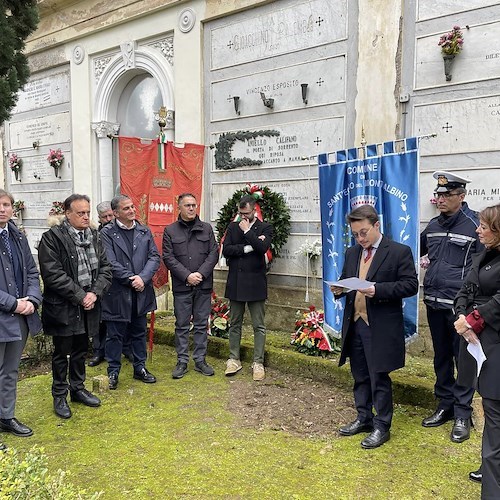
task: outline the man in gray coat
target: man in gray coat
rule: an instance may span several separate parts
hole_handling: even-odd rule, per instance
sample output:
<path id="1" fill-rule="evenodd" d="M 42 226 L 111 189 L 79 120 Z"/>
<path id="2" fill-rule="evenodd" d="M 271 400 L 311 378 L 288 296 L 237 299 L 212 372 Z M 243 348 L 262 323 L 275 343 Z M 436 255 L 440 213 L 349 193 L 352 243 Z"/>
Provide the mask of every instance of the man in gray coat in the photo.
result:
<path id="1" fill-rule="evenodd" d="M 16 398 L 19 362 L 29 333 L 36 334 L 41 330 L 41 323 L 36 310 L 41 302 L 41 295 L 38 272 L 25 235 L 10 220 L 13 214 L 13 196 L 9 193 L 0 188 L 0 266 L 3 271 L 0 275 L 0 430 L 22 437 L 32 436 L 33 431 L 14 417 Z M 0 449 L 5 449 L 4 445 L 0 442 Z"/>
<path id="2" fill-rule="evenodd" d="M 166 266 L 171 271 L 174 300 L 174 313 L 176 318 L 175 333 L 175 342 L 178 360 L 177 364 L 172 374 L 173 379 L 181 379 L 187 371 L 187 365 L 189 360 L 188 343 L 191 319 L 193 323 L 193 337 L 194 345 L 193 358 L 195 362 L 195 370 L 207 376 L 212 376 L 214 372 L 213 368 L 206 363 L 207 339 L 207 326 L 211 308 L 211 294 L 213 286 L 213 272 L 218 256 L 217 246 L 211 225 L 200 220 L 196 212 L 197 204 L 195 197 L 189 193 L 183 193 L 178 198 L 179 217 L 177 221 L 165 228 L 163 238 L 163 259 Z"/>
<path id="3" fill-rule="evenodd" d="M 64 202 L 65 218 L 43 234 L 38 250 L 40 272 L 44 283 L 42 319 L 45 334 L 53 336 L 54 351 L 52 357 L 52 363 L 54 410 L 59 417 L 67 419 L 72 415 L 66 399 L 69 387 L 71 400 L 93 407 L 100 406 L 100 399 L 85 389 L 85 358 L 88 348 L 88 340 L 99 328 L 101 298 L 111 281 L 111 268 L 106 256 L 97 230 L 90 228 L 90 199 L 87 195 L 72 194 Z"/>
<path id="4" fill-rule="evenodd" d="M 112 199 L 111 206 L 116 219 L 100 230 L 108 258 L 112 265 L 113 275 L 112 285 L 103 300 L 102 320 L 106 322 L 107 334 L 105 352 L 108 363 L 109 388 L 113 390 L 117 388 L 120 369 L 124 335 L 130 335 L 133 358 L 134 378 L 146 383 L 153 383 L 157 380 L 145 367 L 147 354 L 146 341 L 147 313 L 156 309 L 156 299 L 152 279 L 160 264 L 160 257 L 150 229 L 135 220 L 136 210 L 131 199 L 125 195 L 120 195 Z"/>

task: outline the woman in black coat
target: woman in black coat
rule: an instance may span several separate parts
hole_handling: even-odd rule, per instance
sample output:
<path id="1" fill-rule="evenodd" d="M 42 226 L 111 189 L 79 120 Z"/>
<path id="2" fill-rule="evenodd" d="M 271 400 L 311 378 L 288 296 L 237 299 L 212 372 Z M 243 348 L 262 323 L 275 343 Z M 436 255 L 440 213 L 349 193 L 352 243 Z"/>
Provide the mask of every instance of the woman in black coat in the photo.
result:
<path id="1" fill-rule="evenodd" d="M 487 247 L 483 252 L 474 255 L 471 269 L 462 287 L 455 300 L 455 310 L 457 317 L 455 324 L 456 332 L 462 336 L 459 361 L 459 384 L 475 388 L 482 397 L 485 420 L 482 447 L 482 486 L 481 499 L 500 498 L 500 380 L 499 376 L 500 356 L 500 204 L 484 209 L 480 214 L 480 224 L 477 230 L 480 241 Z M 480 340 L 486 359 L 478 377 L 476 361 L 467 350 L 467 343 L 477 344 Z"/>

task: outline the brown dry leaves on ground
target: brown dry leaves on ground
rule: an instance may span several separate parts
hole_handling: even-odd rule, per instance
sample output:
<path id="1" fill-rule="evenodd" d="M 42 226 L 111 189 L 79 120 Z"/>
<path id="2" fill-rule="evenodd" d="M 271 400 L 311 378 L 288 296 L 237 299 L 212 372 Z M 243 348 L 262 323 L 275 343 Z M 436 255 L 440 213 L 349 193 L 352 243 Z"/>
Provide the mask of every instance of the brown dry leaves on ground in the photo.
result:
<path id="1" fill-rule="evenodd" d="M 229 410 L 238 417 L 238 424 L 249 428 L 279 430 L 303 437 L 329 438 L 338 437 L 338 427 L 353 420 L 356 416 L 352 394 L 327 384 L 286 374 L 266 368 L 266 379 L 262 382 L 254 382 L 250 379 L 236 375 L 231 381 Z"/>

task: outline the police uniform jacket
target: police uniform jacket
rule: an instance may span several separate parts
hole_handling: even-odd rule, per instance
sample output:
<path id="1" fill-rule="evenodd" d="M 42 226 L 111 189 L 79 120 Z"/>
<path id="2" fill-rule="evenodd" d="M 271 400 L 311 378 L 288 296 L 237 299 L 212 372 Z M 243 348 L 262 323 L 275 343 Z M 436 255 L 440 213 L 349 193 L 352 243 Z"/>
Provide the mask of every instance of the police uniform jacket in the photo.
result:
<path id="1" fill-rule="evenodd" d="M 427 254 L 430 261 L 429 267 L 426 271 L 424 281 L 424 302 L 434 309 L 452 309 L 454 299 L 460 288 L 470 268 L 472 255 L 485 248 L 479 241 L 476 229 L 479 224 L 477 214 L 464 202 L 461 209 L 456 213 L 449 217 L 442 214 L 432 219 L 421 235 L 420 239 L 421 255 Z"/>

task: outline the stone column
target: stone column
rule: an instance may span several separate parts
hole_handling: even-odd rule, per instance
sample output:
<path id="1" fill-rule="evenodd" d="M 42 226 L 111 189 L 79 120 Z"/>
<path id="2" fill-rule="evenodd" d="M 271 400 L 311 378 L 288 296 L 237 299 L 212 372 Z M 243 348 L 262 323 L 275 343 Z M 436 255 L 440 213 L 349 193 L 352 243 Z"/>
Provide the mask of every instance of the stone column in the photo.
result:
<path id="1" fill-rule="evenodd" d="M 113 149 L 112 144 L 113 136 L 117 136 L 121 124 L 105 121 L 101 121 L 92 123 L 92 128 L 96 133 L 98 140 L 98 162 L 99 170 L 100 192 L 100 201 L 109 201 L 114 197 L 113 172 Z"/>

